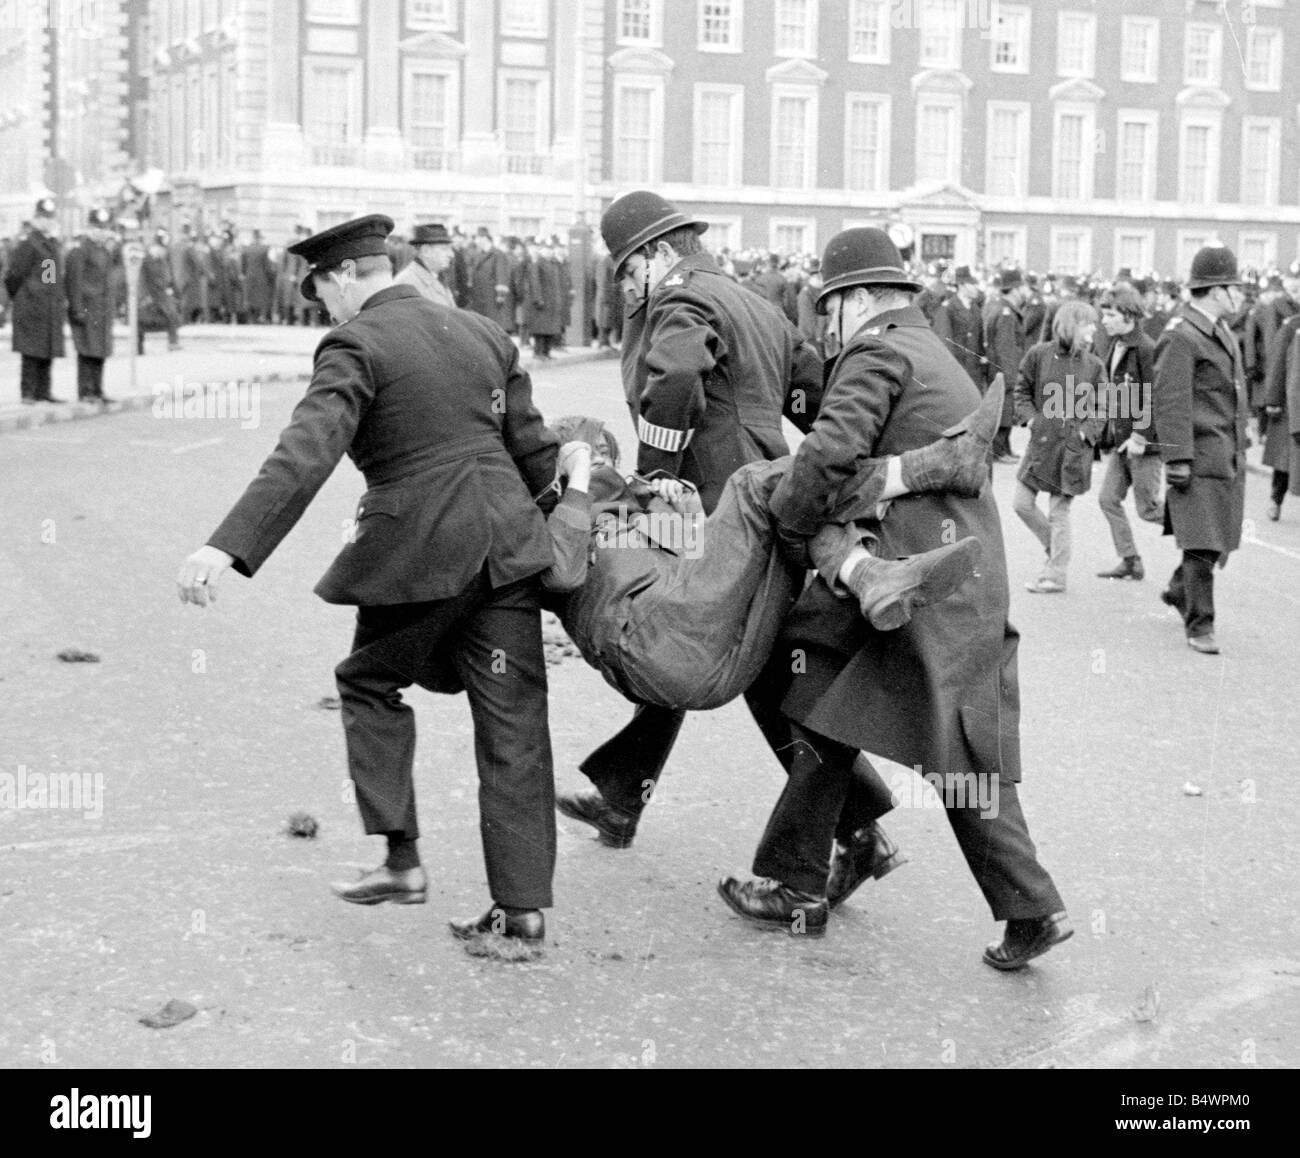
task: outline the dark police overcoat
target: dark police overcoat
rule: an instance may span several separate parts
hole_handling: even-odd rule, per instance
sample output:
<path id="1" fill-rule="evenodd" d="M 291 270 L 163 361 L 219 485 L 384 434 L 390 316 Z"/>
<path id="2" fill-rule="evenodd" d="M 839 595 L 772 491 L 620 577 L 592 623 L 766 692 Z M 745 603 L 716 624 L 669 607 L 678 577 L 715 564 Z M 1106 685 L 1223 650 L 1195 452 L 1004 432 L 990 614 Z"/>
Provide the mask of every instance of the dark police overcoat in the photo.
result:
<path id="1" fill-rule="evenodd" d="M 63 328 L 66 312 L 64 255 L 59 240 L 33 229 L 12 250 L 4 276 L 5 287 L 12 301 L 12 349 L 21 355 L 44 359 L 62 357 L 65 353 Z"/>
<path id="2" fill-rule="evenodd" d="M 101 359 L 111 356 L 113 349 L 113 324 L 116 306 L 113 283 L 114 267 L 121 262 L 120 252 L 100 242 L 84 239 L 68 253 L 66 265 L 66 283 L 69 319 L 74 344 L 79 355 Z"/>

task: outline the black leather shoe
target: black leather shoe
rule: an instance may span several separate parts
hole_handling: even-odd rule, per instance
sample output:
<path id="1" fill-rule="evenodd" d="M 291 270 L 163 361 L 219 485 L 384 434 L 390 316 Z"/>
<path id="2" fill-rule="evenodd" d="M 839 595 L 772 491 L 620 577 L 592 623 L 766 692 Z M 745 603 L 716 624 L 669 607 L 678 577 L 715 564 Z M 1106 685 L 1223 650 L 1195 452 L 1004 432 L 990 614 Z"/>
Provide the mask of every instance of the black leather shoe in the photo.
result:
<path id="1" fill-rule="evenodd" d="M 557 794 L 556 801 L 557 810 L 564 815 L 595 827 L 601 844 L 612 848 L 628 848 L 632 843 L 637 825 L 637 818 L 628 815 L 608 803 L 596 788 L 570 793 Z"/>
<path id="2" fill-rule="evenodd" d="M 1178 611 L 1181 615 L 1183 612 L 1183 607 L 1181 601 L 1168 589 L 1161 591 L 1160 598 L 1162 602 Z"/>
<path id="3" fill-rule="evenodd" d="M 873 822 L 856 832 L 848 845 L 835 842 L 826 889 L 828 908 L 834 909 L 845 900 L 868 879 L 879 879 L 907 862 L 908 858 L 904 855 L 877 824 Z"/>
<path id="4" fill-rule="evenodd" d="M 352 903 L 370 905 L 388 902 L 399 904 L 424 904 L 427 897 L 427 877 L 422 867 L 398 871 L 391 870 L 385 864 L 365 874 L 357 881 L 349 884 L 337 883 L 330 886 L 337 897 Z"/>
<path id="5" fill-rule="evenodd" d="M 462 921 L 450 921 L 449 927 L 454 937 L 461 940 L 470 940 L 477 937 L 495 935 L 518 940 L 527 945 L 540 947 L 545 941 L 545 925 L 543 913 L 538 910 L 530 910 L 516 914 L 508 914 L 502 907 L 493 905 L 481 918 Z"/>
<path id="6" fill-rule="evenodd" d="M 1062 911 L 1045 917 L 1008 920 L 1002 942 L 988 944 L 982 957 L 985 963 L 1000 971 L 1010 971 L 1022 968 L 1030 961 L 1071 937 L 1074 933 L 1066 913 Z"/>
<path id="7" fill-rule="evenodd" d="M 732 910 L 743 917 L 767 926 L 784 928 L 792 935 L 819 937 L 825 934 L 829 911 L 826 898 L 790 888 L 778 881 L 763 879 L 742 882 L 728 876 L 719 881 L 718 892 Z"/>

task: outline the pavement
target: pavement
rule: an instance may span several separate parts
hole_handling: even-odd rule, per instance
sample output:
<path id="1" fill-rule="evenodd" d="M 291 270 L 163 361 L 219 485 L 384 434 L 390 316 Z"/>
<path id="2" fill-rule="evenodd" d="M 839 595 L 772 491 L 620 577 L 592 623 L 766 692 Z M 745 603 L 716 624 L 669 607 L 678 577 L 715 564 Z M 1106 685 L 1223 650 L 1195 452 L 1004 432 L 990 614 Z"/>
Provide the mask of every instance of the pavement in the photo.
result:
<path id="1" fill-rule="evenodd" d="M 1247 539 L 1217 580 L 1219 657 L 1189 651 L 1177 616 L 1156 598 L 1176 553 L 1154 525 L 1135 527 L 1150 578 L 1139 583 L 1095 579 L 1115 558 L 1094 493 L 1074 503 L 1074 559 L 1066 595 L 1027 594 L 1042 551 L 1010 509 L 1014 467 L 995 467 L 1020 652 L 1025 811 L 1042 860 L 1060 884 L 1076 935 L 1020 973 L 996 974 L 979 956 L 998 931 L 934 800 L 907 768 L 882 765 L 900 803 L 885 823 L 911 862 L 853 895 L 818 941 L 757 929 L 728 912 L 713 890 L 719 875 L 745 872 L 783 777 L 741 704 L 690 716 L 631 849 L 604 849 L 585 826 L 560 818 L 556 895 L 544 958 L 519 965 L 468 957 L 444 923 L 481 912 L 489 900 L 479 844 L 472 724 L 464 698 L 411 694 L 417 721 L 417 806 L 431 888 L 426 906 L 362 908 L 339 903 L 326 886 L 379 863 L 382 842 L 363 836 L 346 779 L 332 668 L 346 652 L 353 615 L 309 594 L 339 546 L 364 483 L 345 460 L 256 579 L 223 578 L 218 604 L 203 610 L 178 603 L 173 577 L 253 477 L 300 394 L 296 384 L 267 383 L 255 425 L 235 413 L 139 410 L 0 434 L 0 506 L 7 514 L 0 568 L 0 781 L 83 786 L 83 798 L 0 808 L 0 1066 L 33 1067 L 699 1067 L 1190 1069 L 1224 1071 L 1201 1085 L 1232 1091 L 1233 1075 L 1300 1064 L 1300 943 L 1296 930 L 1295 660 L 1300 633 L 1300 502 L 1290 499 L 1278 524 L 1263 521 L 1266 488 L 1249 481 Z M 577 658 L 550 667 L 552 738 L 560 789 L 583 785 L 577 763 L 627 719 L 630 707 Z M 616 363 L 590 360 L 536 374 L 535 397 L 544 414 L 607 414 L 619 437 L 631 436 Z M 172 1001 L 188 1016 L 168 1029 L 141 1022 Z M 314 840 L 289 835 L 289 817 L 305 811 L 320 825 Z M 224 360 L 196 369 L 201 378 L 235 371 Z M 99 662 L 61 662 L 66 648 L 95 654 Z"/>

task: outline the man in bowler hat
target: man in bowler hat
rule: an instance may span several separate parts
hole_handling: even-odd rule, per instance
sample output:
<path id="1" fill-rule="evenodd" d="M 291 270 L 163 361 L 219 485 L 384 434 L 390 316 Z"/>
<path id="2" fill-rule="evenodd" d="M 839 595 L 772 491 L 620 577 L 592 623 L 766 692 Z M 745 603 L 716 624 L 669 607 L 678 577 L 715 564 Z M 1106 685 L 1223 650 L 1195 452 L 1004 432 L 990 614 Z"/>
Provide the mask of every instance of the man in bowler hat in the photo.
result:
<path id="1" fill-rule="evenodd" d="M 455 309 L 455 302 L 451 292 L 441 279 L 441 275 L 452 264 L 453 254 L 451 238 L 443 224 L 416 224 L 410 239 L 414 258 L 395 276 L 395 284 L 413 285 L 422 295 L 435 304 Z"/>
<path id="2" fill-rule="evenodd" d="M 496 933 L 539 947 L 545 937 L 542 910 L 551 905 L 555 847 L 554 791 L 537 586 L 553 555 L 537 496 L 556 478 L 556 443 L 532 402 L 530 378 L 519 368 L 516 349 L 499 327 L 469 312 L 434 308 L 413 286 L 395 284 L 384 241 L 394 225 L 385 215 L 371 215 L 331 228 L 292 247 L 309 262 L 302 295 L 325 306 L 336 324 L 316 349 L 312 381 L 262 470 L 205 545 L 184 561 L 178 579 L 182 600 L 205 606 L 226 566 L 251 577 L 291 529 L 345 452 L 365 475 L 368 488 L 358 507 L 354 532 L 315 590 L 325 601 L 358 606 L 353 651 L 336 667 L 349 766 L 366 832 L 387 837 L 388 859 L 356 882 L 333 886 L 343 900 L 359 904 L 425 902 L 428 882 L 419 860 L 413 769 L 415 734 L 413 714 L 400 695 L 412 682 L 433 691 L 468 691 L 480 778 L 480 827 L 493 906 L 479 919 L 452 923 L 453 935 L 466 940 Z"/>

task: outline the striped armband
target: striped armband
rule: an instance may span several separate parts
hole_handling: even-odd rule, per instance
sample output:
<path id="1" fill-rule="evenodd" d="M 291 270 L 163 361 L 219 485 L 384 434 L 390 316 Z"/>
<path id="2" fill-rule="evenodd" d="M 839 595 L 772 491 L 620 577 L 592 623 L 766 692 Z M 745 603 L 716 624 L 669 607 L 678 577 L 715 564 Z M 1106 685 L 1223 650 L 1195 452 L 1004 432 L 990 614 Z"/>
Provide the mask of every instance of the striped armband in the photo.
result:
<path id="1" fill-rule="evenodd" d="M 695 430 L 680 430 L 658 426 L 647 421 L 642 417 L 638 417 L 637 432 L 640 441 L 656 449 L 669 453 L 677 453 L 683 451 L 689 445 Z"/>

